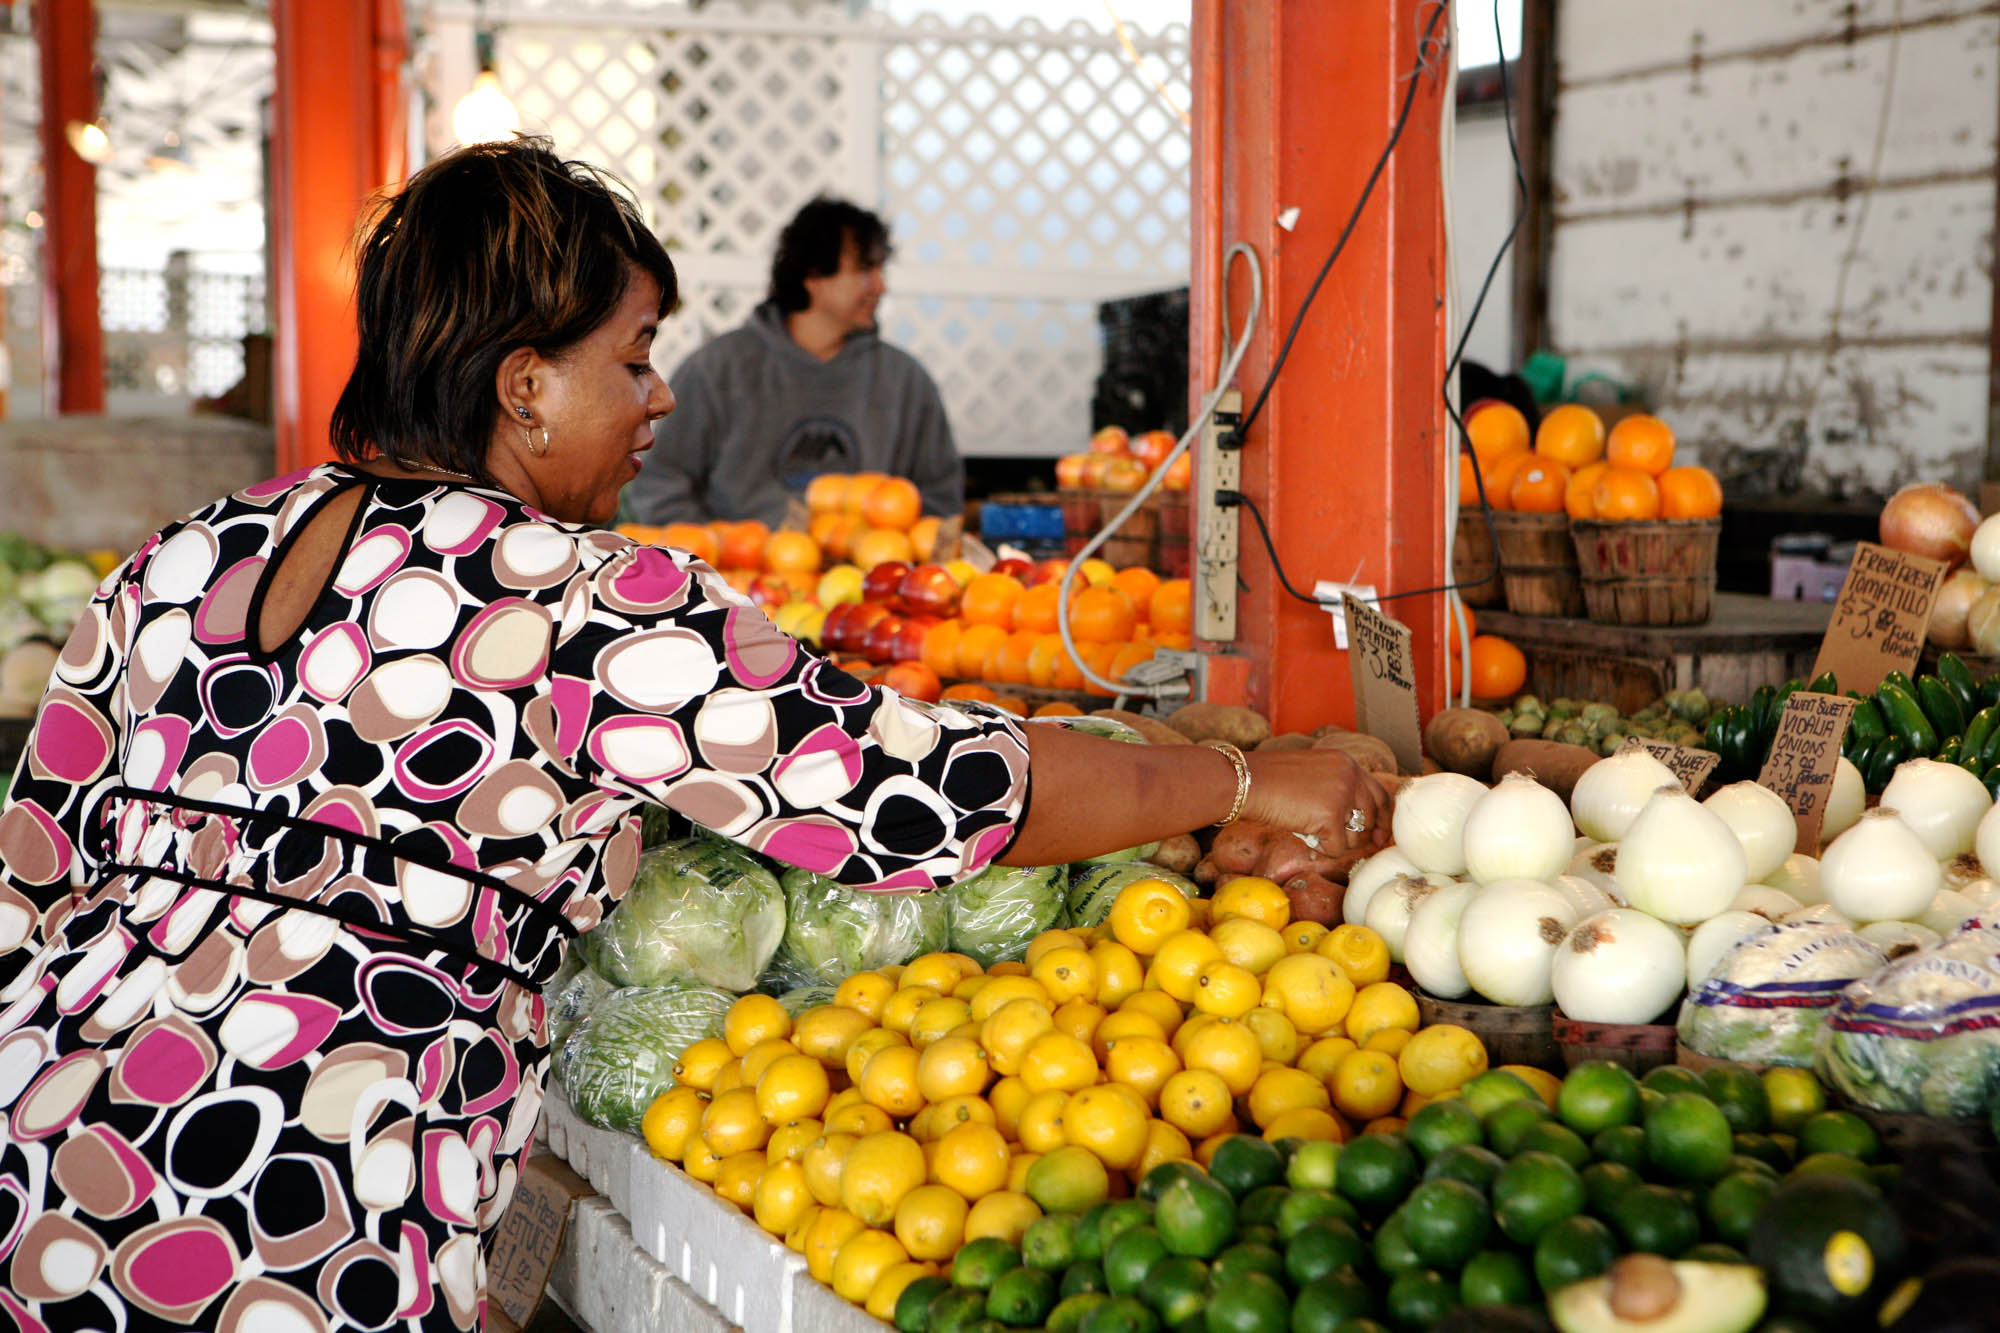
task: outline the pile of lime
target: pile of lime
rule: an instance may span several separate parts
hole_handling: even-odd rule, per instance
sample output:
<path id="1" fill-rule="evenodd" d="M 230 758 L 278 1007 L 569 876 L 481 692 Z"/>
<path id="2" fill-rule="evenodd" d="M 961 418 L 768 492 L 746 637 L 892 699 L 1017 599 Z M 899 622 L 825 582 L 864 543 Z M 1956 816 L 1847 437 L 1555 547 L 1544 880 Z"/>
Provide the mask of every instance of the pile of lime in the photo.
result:
<path id="1" fill-rule="evenodd" d="M 900 1333 L 990 1333 L 1037 1327 L 1056 1333 L 1378 1333 L 1432 1328 L 1461 1307 L 1532 1307 L 1567 1285 L 1600 1275 L 1625 1253 L 1764 1267 L 1775 1321 L 1760 1326 L 1804 1331 L 1876 1309 L 1904 1260 L 1886 1196 L 1897 1168 L 1878 1161 L 1881 1145 L 1866 1120 L 1826 1107 L 1820 1087 L 1808 1071 L 1659 1068 L 1640 1080 L 1619 1066 L 1599 1062 L 1572 1069 L 1551 1102 L 1503 1070 L 1473 1078 L 1458 1096 L 1424 1105 L 1400 1132 L 1365 1134 L 1346 1144 L 1233 1136 L 1219 1144 L 1207 1168 L 1183 1160 L 1154 1167 L 1130 1198 L 1097 1200 L 1035 1220 L 1015 1244 L 993 1236 L 966 1244 L 946 1273 L 916 1279 L 894 1308 Z M 1867 1248 L 1867 1278 L 1830 1284 L 1829 1244 L 1854 1246 Z"/>

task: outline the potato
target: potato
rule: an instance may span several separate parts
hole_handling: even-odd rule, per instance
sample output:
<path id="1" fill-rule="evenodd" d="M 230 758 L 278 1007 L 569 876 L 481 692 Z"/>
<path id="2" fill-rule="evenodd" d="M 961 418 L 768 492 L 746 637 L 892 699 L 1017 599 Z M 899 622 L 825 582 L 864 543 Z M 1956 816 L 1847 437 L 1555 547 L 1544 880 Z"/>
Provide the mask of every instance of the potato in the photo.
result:
<path id="1" fill-rule="evenodd" d="M 1539 782 L 1567 802 L 1582 773 L 1598 761 L 1600 756 L 1589 747 L 1535 739 L 1516 739 L 1502 746 L 1494 758 L 1491 779 L 1496 781 L 1510 773 L 1525 772 L 1532 774 Z"/>
<path id="2" fill-rule="evenodd" d="M 1296 877 L 1284 883 L 1283 888 L 1290 902 L 1291 919 L 1313 921 L 1330 927 L 1340 923 L 1346 889 L 1344 884 L 1337 884 L 1319 875 L 1309 874 Z"/>
<path id="3" fill-rule="evenodd" d="M 1185 875 L 1202 857 L 1201 849 L 1195 838 L 1188 834 L 1180 834 L 1161 841 L 1157 850 L 1149 859 L 1152 864 Z"/>
<path id="4" fill-rule="evenodd" d="M 1321 739 L 1327 736 L 1349 733 L 1353 730 L 1336 723 L 1329 723 L 1315 729 L 1310 733 L 1315 740 Z"/>
<path id="5" fill-rule="evenodd" d="M 1360 733 L 1347 732 L 1326 736 L 1315 742 L 1315 748 L 1338 750 L 1345 754 L 1364 770 L 1394 772 L 1399 770 L 1394 752 L 1387 743 L 1377 738 Z"/>
<path id="6" fill-rule="evenodd" d="M 1494 757 L 1511 738 L 1508 730 L 1494 714 L 1472 708 L 1447 708 L 1434 715 L 1424 732 L 1424 750 L 1447 770 L 1485 780 L 1491 775 Z"/>
<path id="7" fill-rule="evenodd" d="M 1257 868 L 1264 858 L 1266 845 L 1281 835 L 1273 828 L 1240 820 L 1219 830 L 1206 858 L 1220 873 L 1241 875 L 1261 873 Z"/>
<path id="8" fill-rule="evenodd" d="M 1192 741 L 1222 740 L 1241 747 L 1253 747 L 1272 734 L 1269 722 L 1253 710 L 1238 706 L 1202 702 L 1184 705 L 1166 719 L 1166 724 Z"/>
<path id="9" fill-rule="evenodd" d="M 1090 716 L 1122 722 L 1140 732 L 1150 745 L 1175 745 L 1191 743 L 1188 737 L 1155 718 L 1127 710 L 1113 708 L 1094 710 Z"/>
<path id="10" fill-rule="evenodd" d="M 1313 737 L 1300 733 L 1286 733 L 1272 736 L 1261 742 L 1255 748 L 1259 751 L 1287 750 L 1312 748 L 1315 743 Z"/>

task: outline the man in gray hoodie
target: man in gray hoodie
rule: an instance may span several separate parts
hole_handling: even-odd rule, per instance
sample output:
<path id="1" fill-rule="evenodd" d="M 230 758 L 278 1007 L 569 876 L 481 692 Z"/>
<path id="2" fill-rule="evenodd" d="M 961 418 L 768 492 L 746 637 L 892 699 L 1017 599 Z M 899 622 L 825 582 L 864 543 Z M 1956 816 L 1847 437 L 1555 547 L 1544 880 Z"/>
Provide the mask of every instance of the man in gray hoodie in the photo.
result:
<path id="1" fill-rule="evenodd" d="M 963 507 L 964 472 L 936 385 L 913 356 L 880 340 L 875 324 L 876 307 L 884 292 L 883 265 L 890 252 L 887 228 L 877 215 L 846 202 L 821 196 L 805 206 L 781 234 L 772 268 L 771 293 L 742 327 L 716 338 L 689 356 L 669 379 L 677 408 L 656 426 L 656 444 L 626 494 L 633 518 L 642 523 L 759 519 L 775 528 L 817 474 L 872 471 L 905 477 L 918 485 L 926 514 L 952 515 Z"/>

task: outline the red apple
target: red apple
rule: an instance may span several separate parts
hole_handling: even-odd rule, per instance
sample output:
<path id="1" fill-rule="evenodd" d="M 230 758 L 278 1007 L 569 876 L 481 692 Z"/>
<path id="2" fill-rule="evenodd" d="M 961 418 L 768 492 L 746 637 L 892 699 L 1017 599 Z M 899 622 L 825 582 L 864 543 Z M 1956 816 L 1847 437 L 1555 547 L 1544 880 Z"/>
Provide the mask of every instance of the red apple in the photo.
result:
<path id="1" fill-rule="evenodd" d="M 1124 456 L 1112 456 L 1103 468 L 1099 482 L 1101 488 L 1108 491 L 1128 493 L 1138 490 L 1150 475 L 1148 465 L 1136 458 Z"/>
<path id="2" fill-rule="evenodd" d="M 856 605 L 843 622 L 843 636 L 839 650 L 851 654 L 863 654 L 869 633 L 877 622 L 891 614 L 888 608 L 878 603 L 862 603 Z"/>
<path id="3" fill-rule="evenodd" d="M 1059 489 L 1081 489 L 1085 484 L 1085 472 L 1090 456 L 1087 452 L 1062 456 L 1056 462 L 1056 475 Z"/>
<path id="4" fill-rule="evenodd" d="M 1122 453 L 1127 451 L 1130 441 L 1129 433 L 1122 427 L 1113 425 L 1098 429 L 1090 439 L 1090 451 L 1098 453 Z"/>
<path id="5" fill-rule="evenodd" d="M 780 576 L 765 574 L 759 576 L 752 581 L 747 594 L 754 604 L 767 610 L 774 610 L 792 599 L 792 589 L 787 581 Z"/>
<path id="6" fill-rule="evenodd" d="M 898 590 L 904 578 L 909 574 L 911 567 L 907 562 L 895 560 L 881 562 L 870 568 L 863 579 L 862 596 L 864 603 L 876 603 L 894 607 L 898 605 L 896 599 Z"/>
<path id="7" fill-rule="evenodd" d="M 923 642 L 927 633 L 940 622 L 939 618 L 931 615 L 910 615 L 902 618 L 902 625 L 893 645 L 893 660 L 916 660 L 921 658 Z"/>
<path id="8" fill-rule="evenodd" d="M 1032 584 L 1049 583 L 1060 583 L 1070 563 L 1067 558 L 1049 558 L 1036 563 Z M 1084 586 L 1079 578 L 1078 587 Z"/>
<path id="9" fill-rule="evenodd" d="M 919 661 L 897 661 L 884 674 L 881 683 L 905 697 L 930 702 L 939 701 L 943 687 L 936 673 Z"/>
<path id="10" fill-rule="evenodd" d="M 897 593 L 898 600 L 908 612 L 925 616 L 942 617 L 954 614 L 960 595 L 960 585 L 941 564 L 922 564 L 915 567 L 903 578 Z"/>
<path id="11" fill-rule="evenodd" d="M 1156 469 L 1177 443 L 1176 437 L 1170 432 L 1162 430 L 1144 432 L 1131 443 L 1131 453 L 1149 469 Z"/>
<path id="12" fill-rule="evenodd" d="M 838 603 L 829 608 L 821 628 L 821 647 L 830 654 L 845 651 L 846 626 L 851 614 L 850 608 L 857 603 Z"/>
<path id="13" fill-rule="evenodd" d="M 894 661 L 896 640 L 904 631 L 905 619 L 893 613 L 885 613 L 868 626 L 863 643 L 862 653 L 871 662 L 880 664 Z"/>
<path id="14" fill-rule="evenodd" d="M 1026 559 L 1017 557 L 1008 557 L 996 561 L 990 572 L 997 574 L 1004 574 L 1015 578 L 1025 586 L 1034 582 L 1034 564 Z"/>
<path id="15" fill-rule="evenodd" d="M 1162 480 L 1163 489 L 1170 491 L 1184 492 L 1191 488 L 1193 460 L 1192 453 L 1184 453 L 1173 462 L 1167 469 Z"/>

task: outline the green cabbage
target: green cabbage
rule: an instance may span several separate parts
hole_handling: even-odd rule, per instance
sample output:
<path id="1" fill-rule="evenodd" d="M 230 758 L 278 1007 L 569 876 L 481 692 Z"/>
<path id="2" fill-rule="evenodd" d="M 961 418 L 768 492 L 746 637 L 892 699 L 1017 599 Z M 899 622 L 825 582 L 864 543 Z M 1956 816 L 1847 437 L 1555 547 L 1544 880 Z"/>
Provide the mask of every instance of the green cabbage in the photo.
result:
<path id="1" fill-rule="evenodd" d="M 77 620 L 81 617 L 95 593 L 100 580 L 94 569 L 80 561 L 61 559 L 20 580 L 19 589 L 21 600 L 53 638 L 64 639 Z"/>
<path id="2" fill-rule="evenodd" d="M 781 876 L 786 908 L 785 932 L 766 979 L 766 988 L 787 989 L 816 983 L 837 984 L 855 973 L 905 962 L 922 954 L 947 948 L 948 908 L 943 894 L 892 895 L 851 889 L 816 874 L 795 867 Z"/>
<path id="3" fill-rule="evenodd" d="M 593 1126 L 636 1133 L 651 1102 L 673 1082 L 673 1071 L 683 1052 L 697 1040 L 720 1035 L 724 1017 L 736 997 L 726 991 L 700 986 L 626 987 L 606 994 L 571 1031 L 557 1068 L 560 1087 L 578 1115 Z"/>
<path id="4" fill-rule="evenodd" d="M 784 895 L 775 876 L 747 851 L 717 839 L 691 838 L 643 852 L 630 891 L 594 933 L 596 938 L 590 961 L 608 980 L 623 986 L 654 986 L 678 983 L 701 983 L 741 993 L 754 987 L 775 952 L 785 931 Z"/>
<path id="5" fill-rule="evenodd" d="M 1683 1004 L 1676 1029 L 1681 1043 L 1699 1054 L 1743 1063 L 1810 1067 L 1816 1038 L 1844 986 L 1881 968 L 1883 952 L 1844 926 L 1823 922 L 1780 922 L 1742 940 L 1729 950 Z"/>
<path id="6" fill-rule="evenodd" d="M 1105 921 L 1118 894 L 1129 884 L 1143 880 L 1156 879 L 1172 885 L 1190 899 L 1202 896 L 1199 886 L 1184 876 L 1149 863 L 1081 865 L 1071 878 L 1067 896 L 1068 923 L 1075 926 L 1095 927 Z"/>
<path id="7" fill-rule="evenodd" d="M 1066 866 L 1020 868 L 995 866 L 944 891 L 949 907 L 949 940 L 951 949 L 973 957 L 984 967 L 1022 956 L 1028 943 L 1040 932 L 1064 923 L 1067 885 Z"/>
<path id="8" fill-rule="evenodd" d="M 1969 1117 L 1986 1111 L 2000 1093 L 2000 1007 L 2000 926 L 1981 925 L 1976 919 L 1937 944 L 1903 956 L 1874 975 L 1847 988 L 1830 1011 L 1815 1048 L 1815 1066 L 1821 1077 L 1854 1104 L 1881 1111 Z"/>

